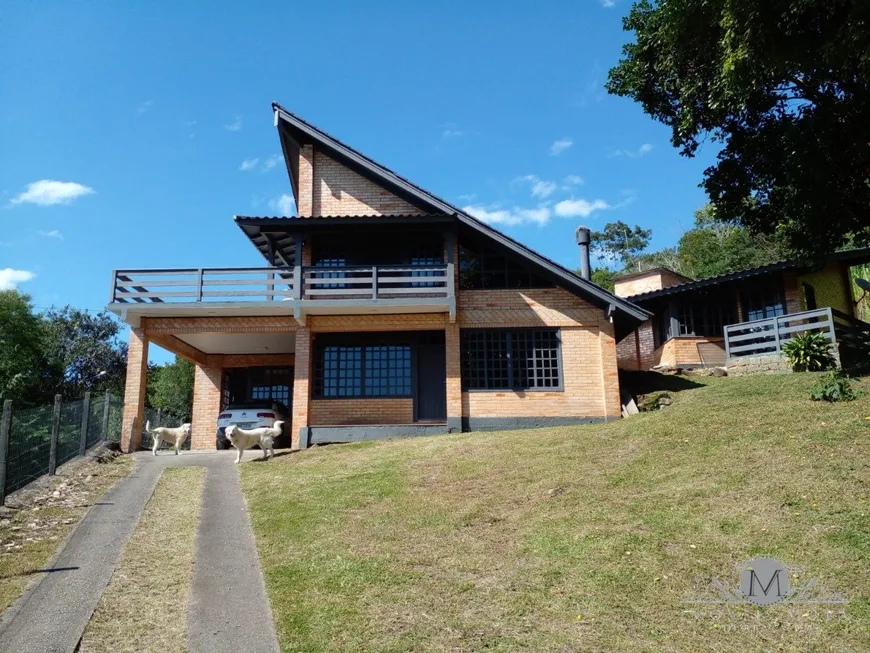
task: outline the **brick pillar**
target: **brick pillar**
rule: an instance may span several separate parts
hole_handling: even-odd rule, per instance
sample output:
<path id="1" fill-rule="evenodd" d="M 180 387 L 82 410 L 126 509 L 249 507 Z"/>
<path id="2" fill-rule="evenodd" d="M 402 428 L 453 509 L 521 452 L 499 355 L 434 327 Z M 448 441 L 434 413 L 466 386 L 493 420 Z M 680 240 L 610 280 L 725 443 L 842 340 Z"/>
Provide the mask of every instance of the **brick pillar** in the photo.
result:
<path id="1" fill-rule="evenodd" d="M 195 368 L 194 391 L 192 410 L 191 445 L 191 450 L 214 450 L 216 446 L 217 419 L 220 412 L 223 369 L 218 367 L 204 367 L 197 364 Z"/>
<path id="2" fill-rule="evenodd" d="M 291 448 L 304 448 L 308 446 L 307 429 L 309 425 L 309 403 L 311 387 L 310 381 L 311 365 L 311 336 L 310 329 L 306 327 L 300 327 L 296 332 L 293 398 L 291 430 Z M 300 433 L 302 429 L 306 429 L 305 437 L 300 438 Z"/>
<path id="3" fill-rule="evenodd" d="M 141 444 L 147 376 L 148 358 L 148 341 L 144 334 L 144 329 L 130 329 L 122 425 L 121 446 L 123 453 L 131 453 L 137 450 Z"/>
<path id="4" fill-rule="evenodd" d="M 448 431 L 453 432 L 460 432 L 462 428 L 461 366 L 460 361 L 460 327 L 456 324 L 449 324 L 445 329 L 446 374 L 447 412 Z"/>
<path id="5" fill-rule="evenodd" d="M 601 355 L 601 363 L 603 398 L 605 413 L 605 418 L 612 419 L 621 417 L 621 407 L 616 347 L 613 324 L 603 314 L 599 319 L 599 340 Z"/>
<path id="6" fill-rule="evenodd" d="M 802 312 L 802 306 L 799 286 L 796 273 L 790 270 L 785 270 L 783 274 L 784 297 L 786 306 L 786 312 L 790 314 Z"/>
<path id="7" fill-rule="evenodd" d="M 304 217 L 310 217 L 314 215 L 314 151 L 312 145 L 304 145 L 300 149 L 298 177 L 297 198 L 297 211 L 299 216 Z"/>

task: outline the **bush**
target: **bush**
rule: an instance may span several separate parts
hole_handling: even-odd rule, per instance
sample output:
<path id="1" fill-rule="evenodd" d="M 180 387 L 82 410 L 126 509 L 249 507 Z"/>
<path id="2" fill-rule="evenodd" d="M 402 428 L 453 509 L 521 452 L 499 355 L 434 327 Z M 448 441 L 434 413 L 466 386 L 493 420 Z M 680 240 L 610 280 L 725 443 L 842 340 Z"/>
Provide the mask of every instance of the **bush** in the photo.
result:
<path id="1" fill-rule="evenodd" d="M 831 343 L 825 335 L 819 332 L 803 332 L 783 344 L 782 349 L 795 371 L 821 371 L 834 366 L 835 362 L 831 350 Z"/>
<path id="2" fill-rule="evenodd" d="M 817 401 L 827 401 L 831 402 L 844 401 L 850 401 L 856 399 L 859 394 L 852 386 L 848 377 L 842 373 L 837 371 L 830 371 L 817 380 L 810 390 L 811 399 Z"/>

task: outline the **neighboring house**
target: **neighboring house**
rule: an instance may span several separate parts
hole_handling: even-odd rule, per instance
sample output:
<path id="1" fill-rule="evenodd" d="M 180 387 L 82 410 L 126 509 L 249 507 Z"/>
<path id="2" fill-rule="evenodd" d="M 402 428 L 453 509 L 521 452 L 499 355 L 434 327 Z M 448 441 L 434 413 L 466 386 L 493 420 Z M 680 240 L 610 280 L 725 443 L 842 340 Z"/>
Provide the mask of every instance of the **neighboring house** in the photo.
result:
<path id="1" fill-rule="evenodd" d="M 841 358 L 853 355 L 865 355 L 870 336 L 870 324 L 864 321 L 865 313 L 857 308 L 861 297 L 854 297 L 849 268 L 870 262 L 870 248 L 841 251 L 831 255 L 822 267 L 808 268 L 796 261 L 786 261 L 695 281 L 663 267 L 615 279 L 615 294 L 653 313 L 653 317 L 617 344 L 619 367 L 628 370 L 648 369 L 661 365 L 687 368 L 721 366 L 745 357 L 779 352 L 781 343 L 798 333 L 809 330 L 825 332 L 838 346 Z"/>
<path id="2" fill-rule="evenodd" d="M 621 412 L 615 343 L 650 318 L 650 314 L 536 253 L 356 151 L 276 104 L 272 107 L 299 217 L 284 218 L 235 217 L 236 225 L 264 257 L 267 267 L 242 269 L 117 270 L 113 276 L 110 308 L 131 326 L 122 438 L 125 451 L 137 448 L 141 434 L 149 341 L 196 364 L 191 443 L 194 449 L 214 448 L 217 416 L 226 404 L 255 399 L 283 401 L 292 411 L 292 446 L 394 436 L 579 423 L 619 418 Z"/>

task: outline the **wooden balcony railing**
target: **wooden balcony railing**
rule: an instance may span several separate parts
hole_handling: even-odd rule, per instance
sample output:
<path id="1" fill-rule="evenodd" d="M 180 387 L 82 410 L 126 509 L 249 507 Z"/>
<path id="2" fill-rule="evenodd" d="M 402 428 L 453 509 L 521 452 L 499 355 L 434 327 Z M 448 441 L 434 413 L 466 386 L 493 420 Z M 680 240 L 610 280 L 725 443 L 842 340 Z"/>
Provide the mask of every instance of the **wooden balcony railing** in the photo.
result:
<path id="1" fill-rule="evenodd" d="M 330 300 L 347 301 L 436 299 L 453 297 L 452 264 L 443 265 L 401 266 L 290 267 L 248 268 L 160 269 L 118 270 L 113 273 L 111 304 L 237 302 L 264 302 L 280 300 Z M 297 275 L 301 277 L 301 283 L 295 283 Z"/>
<path id="2" fill-rule="evenodd" d="M 314 300 L 429 298 L 447 298 L 452 294 L 453 284 L 448 275 L 448 265 L 427 265 L 423 266 L 379 266 L 309 267 L 303 268 L 302 298 Z"/>
<path id="3" fill-rule="evenodd" d="M 726 355 L 729 360 L 745 356 L 754 356 L 780 352 L 782 344 L 799 333 L 809 331 L 817 331 L 823 333 L 835 346 L 837 341 L 831 307 L 758 320 L 724 326 Z"/>
<path id="4" fill-rule="evenodd" d="M 111 304 L 139 303 L 235 302 L 240 301 L 260 302 L 293 298 L 293 268 L 279 267 L 264 268 L 214 268 L 190 269 L 117 270 L 113 276 Z"/>

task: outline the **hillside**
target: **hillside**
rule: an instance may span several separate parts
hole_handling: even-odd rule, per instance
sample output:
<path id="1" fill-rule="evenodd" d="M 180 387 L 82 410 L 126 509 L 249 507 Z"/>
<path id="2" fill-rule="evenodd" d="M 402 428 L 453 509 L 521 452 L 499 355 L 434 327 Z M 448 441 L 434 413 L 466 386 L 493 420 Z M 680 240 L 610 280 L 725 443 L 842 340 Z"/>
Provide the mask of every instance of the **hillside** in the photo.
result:
<path id="1" fill-rule="evenodd" d="M 807 399 L 813 374 L 737 379 L 699 379 L 675 394 L 673 406 L 606 425 L 435 437 L 324 447 L 242 466 L 242 476 L 278 633 L 284 650 L 427 651 L 481 650 L 514 651 L 870 650 L 870 506 L 870 397 L 842 404 L 820 404 Z M 736 582 L 736 566 L 764 553 L 803 569 L 802 578 L 825 578 L 851 602 L 840 616 L 841 606 L 800 605 L 763 608 L 688 605 L 680 601 L 710 589 L 710 577 Z"/>

